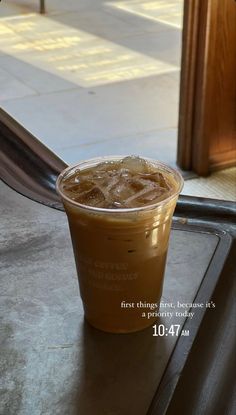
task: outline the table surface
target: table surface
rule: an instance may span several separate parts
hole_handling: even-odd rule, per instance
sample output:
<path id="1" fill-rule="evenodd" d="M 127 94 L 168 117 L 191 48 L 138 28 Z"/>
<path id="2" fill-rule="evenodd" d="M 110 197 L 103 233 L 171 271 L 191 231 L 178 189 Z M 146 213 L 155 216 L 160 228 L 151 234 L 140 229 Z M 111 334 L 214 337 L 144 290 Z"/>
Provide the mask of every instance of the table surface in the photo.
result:
<path id="1" fill-rule="evenodd" d="M 1 354 L 0 370 L 2 374 L 0 410 L 1 415 L 40 415 L 45 414 L 78 415 L 124 415 L 129 414 L 142 415 L 146 413 L 177 340 L 177 336 L 153 337 L 152 327 L 137 333 L 124 335 L 106 334 L 90 327 L 84 320 L 68 227 L 65 213 L 34 202 L 23 196 L 1 183 L 0 225 L 1 243 L 0 313 L 2 318 L 0 342 Z M 172 229 L 166 272 L 163 296 L 164 302 L 190 302 L 194 299 L 219 240 L 218 236 L 205 232 Z M 171 320 L 167 318 L 158 320 L 168 327 L 172 324 L 183 324 L 186 318 L 174 316 Z"/>

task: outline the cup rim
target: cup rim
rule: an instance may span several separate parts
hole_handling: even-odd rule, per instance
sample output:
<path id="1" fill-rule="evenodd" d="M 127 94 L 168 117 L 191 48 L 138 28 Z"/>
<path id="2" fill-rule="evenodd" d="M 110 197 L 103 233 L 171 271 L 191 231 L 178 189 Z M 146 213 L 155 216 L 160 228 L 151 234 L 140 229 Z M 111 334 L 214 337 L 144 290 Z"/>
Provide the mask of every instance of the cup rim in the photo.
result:
<path id="1" fill-rule="evenodd" d="M 170 201 L 180 194 L 184 184 L 184 180 L 180 172 L 176 169 L 158 160 L 147 157 L 134 155 L 110 155 L 108 156 L 100 156 L 80 161 L 69 166 L 63 170 L 61 172 L 57 178 L 56 183 L 56 190 L 60 197 L 65 200 L 71 204 L 84 210 L 96 213 L 122 214 L 126 213 L 148 211 L 156 208 L 161 205 L 166 205 Z M 126 157 L 139 157 L 143 159 L 152 164 L 156 165 L 169 173 L 173 174 L 177 177 L 179 181 L 179 185 L 176 191 L 168 197 L 156 203 L 142 206 L 141 207 L 123 208 L 105 208 L 92 206 L 88 206 L 75 201 L 64 194 L 60 188 L 60 185 L 64 177 L 72 170 L 83 165 L 85 165 L 84 169 L 95 166 L 100 163 L 107 161 L 118 161 Z"/>

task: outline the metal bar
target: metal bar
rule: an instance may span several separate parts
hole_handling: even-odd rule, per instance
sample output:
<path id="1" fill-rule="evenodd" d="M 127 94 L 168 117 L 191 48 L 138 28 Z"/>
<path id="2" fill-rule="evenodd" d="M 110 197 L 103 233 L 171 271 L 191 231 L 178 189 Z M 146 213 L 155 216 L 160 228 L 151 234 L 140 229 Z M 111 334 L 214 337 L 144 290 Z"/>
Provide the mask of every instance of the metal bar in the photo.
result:
<path id="1" fill-rule="evenodd" d="M 40 0 L 40 12 L 41 14 L 45 14 L 45 0 Z"/>

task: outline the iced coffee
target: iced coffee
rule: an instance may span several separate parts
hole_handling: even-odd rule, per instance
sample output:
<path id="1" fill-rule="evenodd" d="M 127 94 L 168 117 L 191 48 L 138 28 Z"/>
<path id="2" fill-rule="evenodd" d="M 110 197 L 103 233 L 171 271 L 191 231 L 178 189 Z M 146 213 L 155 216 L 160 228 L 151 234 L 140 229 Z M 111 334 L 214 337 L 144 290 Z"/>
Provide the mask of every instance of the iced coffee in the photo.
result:
<path id="1" fill-rule="evenodd" d="M 99 329 L 110 332 L 124 333 L 140 330 L 154 323 L 155 317 L 151 319 L 145 319 L 141 304 L 158 304 L 161 298 L 171 222 L 177 199 L 183 184 L 182 178 L 176 170 L 156 161 L 131 156 L 129 157 L 109 157 L 89 160 L 68 168 L 61 173 L 57 182 L 57 189 L 62 198 L 68 219 L 76 262 L 81 296 L 83 302 L 85 317 L 90 324 Z"/>

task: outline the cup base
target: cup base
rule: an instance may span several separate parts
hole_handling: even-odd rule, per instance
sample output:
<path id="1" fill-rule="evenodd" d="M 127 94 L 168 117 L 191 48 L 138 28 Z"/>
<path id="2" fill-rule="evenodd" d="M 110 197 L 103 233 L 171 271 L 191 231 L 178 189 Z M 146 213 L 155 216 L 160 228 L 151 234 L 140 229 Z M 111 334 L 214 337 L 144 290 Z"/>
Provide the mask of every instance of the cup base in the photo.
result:
<path id="1" fill-rule="evenodd" d="M 134 327 L 114 327 L 108 326 L 104 324 L 100 324 L 85 316 L 84 317 L 85 319 L 88 324 L 95 328 L 99 330 L 107 333 L 118 334 L 126 334 L 138 332 L 146 329 L 155 324 L 157 320 L 157 317 L 151 318 L 153 319 L 146 320 L 143 322 L 144 324 Z"/>

